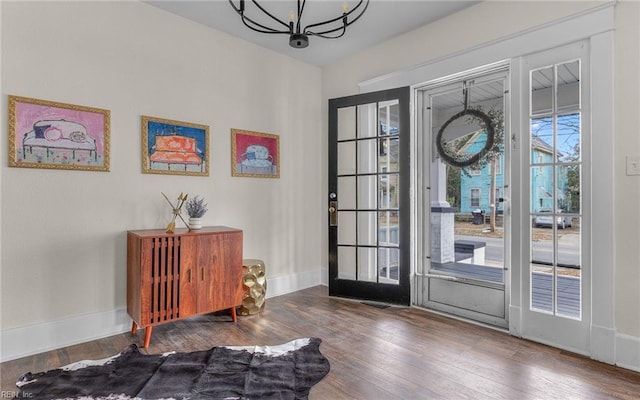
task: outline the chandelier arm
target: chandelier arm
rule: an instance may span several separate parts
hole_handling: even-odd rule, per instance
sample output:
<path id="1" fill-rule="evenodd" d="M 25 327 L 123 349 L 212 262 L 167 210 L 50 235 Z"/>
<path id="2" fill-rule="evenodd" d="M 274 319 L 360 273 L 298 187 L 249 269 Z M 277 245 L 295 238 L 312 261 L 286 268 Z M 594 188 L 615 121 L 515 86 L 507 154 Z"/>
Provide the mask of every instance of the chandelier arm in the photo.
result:
<path id="1" fill-rule="evenodd" d="M 233 0 L 229 0 L 229 2 L 238 15 L 239 14 L 244 25 L 250 29 L 257 32 L 262 33 L 275 34 L 290 34 L 291 30 L 289 26 L 283 23 L 288 29 L 286 30 L 278 30 L 267 26 L 255 21 L 249 17 L 244 14 L 244 7 L 242 6 L 243 2 L 241 2 L 241 7 L 237 7 L 233 2 Z M 273 18 L 275 18 L 272 15 L 265 11 L 256 3 L 257 6 Z M 281 24 L 283 22 L 278 20 Z"/>
<path id="2" fill-rule="evenodd" d="M 290 25 L 284 22 L 273 15 L 269 12 L 263 7 L 255 0 L 251 0 L 254 5 L 271 18 L 275 21 L 284 26 L 287 28 L 287 32 L 290 32 Z"/>
<path id="3" fill-rule="evenodd" d="M 356 12 L 362 5 L 364 0 L 360 0 L 358 4 L 351 10 L 337 17 L 331 19 L 306 26 L 304 29 L 305 32 L 308 32 L 310 28 L 318 27 L 323 25 L 330 24 L 342 20 L 345 27 L 350 25 L 357 21 L 364 13 L 368 7 L 369 3 L 369 0 L 366 0 L 364 7 L 358 15 L 354 19 L 349 22 L 345 22 L 347 17 Z M 329 33 L 343 28 L 337 28 L 332 30 L 328 30 L 320 33 Z"/>
<path id="4" fill-rule="evenodd" d="M 301 20 L 302 14 L 304 10 L 306 4 L 306 0 L 303 0 L 301 6 L 300 0 L 297 0 L 298 11 L 296 27 L 296 32 L 298 33 L 302 31 L 300 30 L 301 24 Z"/>
<path id="5" fill-rule="evenodd" d="M 284 31 L 280 31 L 270 27 L 261 24 L 242 14 L 241 15 L 241 19 L 244 25 L 250 29 L 257 32 L 271 34 L 290 34 L 290 30 Z"/>
<path id="6" fill-rule="evenodd" d="M 337 28 L 331 31 L 322 32 L 316 33 L 310 31 L 305 33 L 309 36 L 315 36 L 327 39 L 336 39 L 341 37 L 345 35 L 346 31 L 346 30 L 345 26 L 341 28 Z M 342 28 L 342 32 L 339 35 L 335 36 L 331 36 L 327 34 L 338 30 Z"/>

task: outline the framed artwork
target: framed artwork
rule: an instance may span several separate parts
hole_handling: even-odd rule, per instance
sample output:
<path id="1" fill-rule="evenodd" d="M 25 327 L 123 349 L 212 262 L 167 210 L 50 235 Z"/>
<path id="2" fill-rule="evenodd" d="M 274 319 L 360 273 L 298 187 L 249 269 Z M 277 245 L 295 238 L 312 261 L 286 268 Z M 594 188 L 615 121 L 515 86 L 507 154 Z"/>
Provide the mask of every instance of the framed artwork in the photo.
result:
<path id="1" fill-rule="evenodd" d="M 142 173 L 205 176 L 209 176 L 209 127 L 204 125 L 158 118 L 142 116 Z"/>
<path id="2" fill-rule="evenodd" d="M 280 174 L 280 160 L 279 139 L 278 135 L 248 131 L 236 129 L 232 129 L 232 149 L 231 153 L 232 167 L 232 176 L 275 178 L 279 178 Z"/>
<path id="3" fill-rule="evenodd" d="M 109 171 L 109 153 L 110 111 L 102 109 L 9 95 L 8 99 L 9 141 L 8 159 L 10 167 L 20 167 L 101 171 Z"/>

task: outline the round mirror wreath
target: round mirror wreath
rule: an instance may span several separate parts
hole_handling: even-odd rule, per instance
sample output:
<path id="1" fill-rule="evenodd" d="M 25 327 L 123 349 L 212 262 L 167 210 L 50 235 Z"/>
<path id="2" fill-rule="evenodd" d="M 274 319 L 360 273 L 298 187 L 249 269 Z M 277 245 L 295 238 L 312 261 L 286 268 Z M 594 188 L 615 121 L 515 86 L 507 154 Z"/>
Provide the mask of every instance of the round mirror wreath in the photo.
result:
<path id="1" fill-rule="evenodd" d="M 450 165 L 458 167 L 467 167 L 475 164 L 494 146 L 495 138 L 495 128 L 491 118 L 485 113 L 476 109 L 468 108 L 454 115 L 444 123 L 438 132 L 436 139 L 436 144 L 438 152 L 444 161 Z M 454 121 L 463 117 L 469 117 L 480 120 L 486 132 L 486 141 L 484 147 L 477 153 L 470 155 L 466 154 L 464 158 L 449 154 L 446 150 L 446 145 L 443 141 L 443 134 L 447 127 Z"/>

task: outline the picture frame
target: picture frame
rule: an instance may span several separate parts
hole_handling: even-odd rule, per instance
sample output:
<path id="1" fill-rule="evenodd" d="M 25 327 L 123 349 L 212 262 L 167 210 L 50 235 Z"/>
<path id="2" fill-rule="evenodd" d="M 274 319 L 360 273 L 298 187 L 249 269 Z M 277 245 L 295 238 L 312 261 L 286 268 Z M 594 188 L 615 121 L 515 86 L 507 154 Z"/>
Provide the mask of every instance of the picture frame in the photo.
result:
<path id="1" fill-rule="evenodd" d="M 18 96 L 8 95 L 8 165 L 13 167 L 99 171 L 109 171 L 110 119 L 110 110 Z"/>
<path id="2" fill-rule="evenodd" d="M 148 116 L 142 116 L 142 173 L 200 176 L 209 176 L 209 126 L 205 125 Z"/>
<path id="3" fill-rule="evenodd" d="M 231 160 L 232 176 L 239 177 L 280 178 L 280 144 L 278 135 L 237 129 L 232 129 L 231 132 L 232 139 Z"/>

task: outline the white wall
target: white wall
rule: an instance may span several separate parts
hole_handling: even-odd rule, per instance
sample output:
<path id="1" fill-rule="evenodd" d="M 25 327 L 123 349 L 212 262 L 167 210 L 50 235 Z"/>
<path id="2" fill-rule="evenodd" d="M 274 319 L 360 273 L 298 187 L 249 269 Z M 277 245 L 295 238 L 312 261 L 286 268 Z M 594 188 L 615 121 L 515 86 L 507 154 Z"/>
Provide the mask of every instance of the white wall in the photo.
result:
<path id="1" fill-rule="evenodd" d="M 623 0 L 616 5 L 614 79 L 615 131 L 611 133 L 615 154 L 614 176 L 615 188 L 613 193 L 602 193 L 595 191 L 594 196 L 613 196 L 615 239 L 615 249 L 611 259 L 615 277 L 615 324 L 618 347 L 617 352 L 620 363 L 637 370 L 640 366 L 640 176 L 625 176 L 624 155 L 640 155 L 640 138 L 638 134 L 640 101 L 639 57 L 640 53 L 640 3 Z M 474 49 L 483 44 L 509 38 L 516 34 L 592 8 L 607 2 L 537 2 L 516 1 L 512 2 L 483 2 L 450 16 L 354 55 L 347 59 L 323 68 L 323 107 L 326 112 L 328 99 L 358 93 L 358 84 L 389 74 L 411 73 L 417 65 L 423 65 Z M 322 131 L 327 132 L 325 120 Z M 322 182 L 326 185 L 326 174 Z M 595 264 L 594 268 L 603 268 Z"/>
<path id="2" fill-rule="evenodd" d="M 111 110 L 111 172 L 90 172 L 7 167 L 6 122 L 2 126 L 2 146 L 0 215 L 2 360 L 121 331 L 130 323 L 123 311 L 126 304 L 126 230 L 165 227 L 171 212 L 160 191 L 175 199 L 180 191 L 205 197 L 210 209 L 204 218 L 206 225 L 225 225 L 244 229 L 244 256 L 266 261 L 270 296 L 318 284 L 324 248 L 320 247 L 323 219 L 320 185 L 324 155 L 316 150 L 321 147 L 321 70 L 138 2 L 1 2 L 2 74 L 2 122 L 6 120 L 8 94 L 103 108 Z M 210 177 L 141 174 L 141 115 L 205 124 L 210 126 Z M 230 128 L 238 128 L 281 135 L 281 179 L 232 178 L 230 167 Z M 89 322 L 113 320 L 112 326 L 87 327 Z"/>

